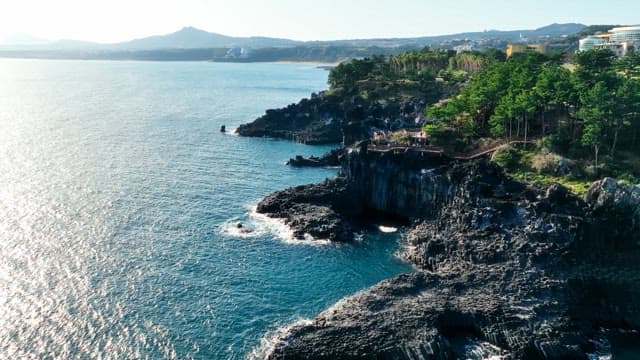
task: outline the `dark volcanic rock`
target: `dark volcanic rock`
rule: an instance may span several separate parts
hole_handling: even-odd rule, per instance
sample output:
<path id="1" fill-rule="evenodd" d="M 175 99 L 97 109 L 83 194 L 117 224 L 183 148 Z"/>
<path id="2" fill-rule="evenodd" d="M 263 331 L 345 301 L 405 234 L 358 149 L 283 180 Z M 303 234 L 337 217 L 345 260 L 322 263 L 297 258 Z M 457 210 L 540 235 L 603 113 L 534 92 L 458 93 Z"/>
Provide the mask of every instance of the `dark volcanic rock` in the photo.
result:
<path id="1" fill-rule="evenodd" d="M 369 138 L 371 128 L 388 129 L 396 129 L 415 125 L 415 118 L 421 118 L 426 106 L 424 99 L 418 98 L 404 99 L 383 104 L 369 101 L 357 96 L 352 98 L 329 94 L 323 92 L 281 109 L 269 110 L 261 117 L 251 123 L 240 125 L 237 130 L 238 135 L 252 137 L 268 137 L 285 139 L 308 144 L 334 144 L 343 143 L 350 144 L 356 141 Z"/>
<path id="2" fill-rule="evenodd" d="M 585 197 L 588 204 L 591 217 L 598 220 L 587 230 L 592 244 L 598 243 L 600 246 L 633 249 L 640 245 L 640 186 L 626 185 L 608 177 L 593 184 Z"/>
<path id="3" fill-rule="evenodd" d="M 331 224 L 373 211 L 414 219 L 414 225 L 407 234 L 405 257 L 419 268 L 418 274 L 399 276 L 343 301 L 321 314 L 309 324 L 297 325 L 278 338 L 267 357 L 271 359 L 332 359 L 355 358 L 397 359 L 451 359 L 468 357 L 468 344 L 487 343 L 485 355 L 516 359 L 586 359 L 596 348 L 594 340 L 600 327 L 640 329 L 640 246 L 638 242 L 638 187 L 623 185 L 609 179 L 594 184 L 584 202 L 557 184 L 544 191 L 529 188 L 506 177 L 499 168 L 485 162 L 449 163 L 439 158 L 426 158 L 419 154 L 369 153 L 363 147 L 349 151 L 343 162 L 343 177 L 323 184 L 292 189 L 268 197 L 261 205 L 263 212 L 280 215 L 293 223 L 302 217 L 298 212 L 307 209 L 318 216 L 326 214 Z M 335 230 L 342 231 L 342 225 L 334 225 Z"/>
<path id="4" fill-rule="evenodd" d="M 335 167 L 341 165 L 341 159 L 346 151 L 342 148 L 332 150 L 319 157 L 312 156 L 308 158 L 305 158 L 299 155 L 287 161 L 287 165 L 294 167 Z"/>
<path id="5" fill-rule="evenodd" d="M 327 239 L 337 241 L 352 241 L 355 229 L 348 219 L 355 217 L 362 213 L 362 209 L 358 207 L 358 203 L 351 195 L 356 193 L 348 182 L 339 179 L 334 181 L 327 181 L 321 184 L 301 186 L 274 193 L 261 201 L 257 207 L 257 211 L 275 218 L 283 219 L 288 226 L 290 226 L 297 238 L 304 239 L 306 233 L 317 239 Z"/>

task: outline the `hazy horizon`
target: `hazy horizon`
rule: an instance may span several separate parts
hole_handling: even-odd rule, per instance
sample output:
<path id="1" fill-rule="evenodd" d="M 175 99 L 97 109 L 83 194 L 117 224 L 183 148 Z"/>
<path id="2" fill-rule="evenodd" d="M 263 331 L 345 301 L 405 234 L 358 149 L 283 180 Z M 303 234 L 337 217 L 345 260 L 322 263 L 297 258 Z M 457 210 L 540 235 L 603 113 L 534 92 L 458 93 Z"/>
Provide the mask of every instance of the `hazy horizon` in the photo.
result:
<path id="1" fill-rule="evenodd" d="M 41 39 L 52 41 L 64 39 L 102 43 L 115 43 L 156 35 L 168 34 L 185 27 L 193 27 L 210 32 L 237 37 L 261 36 L 304 41 L 385 38 L 405 38 L 491 30 L 510 30 L 533 29 L 556 23 L 609 24 L 636 24 L 640 5 L 618 0 L 609 1 L 607 8 L 598 7 L 596 1 L 513 1 L 506 4 L 496 0 L 488 0 L 481 3 L 468 0 L 459 1 L 455 5 L 430 1 L 410 0 L 380 1 L 374 4 L 360 0 L 343 3 L 336 0 L 329 0 L 322 3 L 282 0 L 266 3 L 255 0 L 221 1 L 189 0 L 158 3 L 147 0 L 130 3 L 123 0 L 115 0 L 110 2 L 96 1 L 62 0 L 54 3 L 26 0 L 5 6 L 0 16 L 0 43 L 17 34 L 22 34 L 22 43 L 35 42 Z"/>

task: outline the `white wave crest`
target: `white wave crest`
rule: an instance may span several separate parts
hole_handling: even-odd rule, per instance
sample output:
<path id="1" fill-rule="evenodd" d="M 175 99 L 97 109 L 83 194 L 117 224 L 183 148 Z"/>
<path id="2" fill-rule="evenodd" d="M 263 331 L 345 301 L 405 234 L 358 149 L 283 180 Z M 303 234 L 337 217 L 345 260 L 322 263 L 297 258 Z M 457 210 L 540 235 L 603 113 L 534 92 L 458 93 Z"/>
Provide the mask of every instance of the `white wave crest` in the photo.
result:
<path id="1" fill-rule="evenodd" d="M 327 239 L 315 239 L 311 234 L 305 234 L 303 239 L 297 239 L 294 235 L 293 230 L 280 219 L 271 218 L 263 214 L 257 213 L 257 205 L 248 206 L 248 213 L 244 218 L 238 217 L 228 220 L 219 227 L 219 233 L 227 237 L 238 238 L 252 238 L 261 237 L 270 234 L 287 244 L 296 245 L 319 246 L 325 246 L 329 245 L 336 246 L 336 244 Z"/>
<path id="2" fill-rule="evenodd" d="M 287 244 L 296 245 L 325 246 L 330 245 L 335 245 L 330 240 L 324 239 L 315 239 L 311 234 L 304 234 L 304 239 L 297 239 L 294 235 L 293 230 L 280 219 L 275 219 L 259 213 L 256 211 L 257 207 L 253 206 L 249 214 L 249 217 L 253 222 L 261 227 L 268 229 L 269 232 Z"/>
<path id="3" fill-rule="evenodd" d="M 247 359 L 252 360 L 261 360 L 266 358 L 269 354 L 273 353 L 277 345 L 282 344 L 287 344 L 293 328 L 299 326 L 309 325 L 313 322 L 308 319 L 300 319 L 291 324 L 280 327 L 267 333 L 261 338 L 260 345 L 253 350 L 248 354 Z"/>
<path id="4" fill-rule="evenodd" d="M 396 233 L 398 230 L 398 228 L 396 227 L 380 225 L 379 224 L 378 229 L 383 233 Z"/>

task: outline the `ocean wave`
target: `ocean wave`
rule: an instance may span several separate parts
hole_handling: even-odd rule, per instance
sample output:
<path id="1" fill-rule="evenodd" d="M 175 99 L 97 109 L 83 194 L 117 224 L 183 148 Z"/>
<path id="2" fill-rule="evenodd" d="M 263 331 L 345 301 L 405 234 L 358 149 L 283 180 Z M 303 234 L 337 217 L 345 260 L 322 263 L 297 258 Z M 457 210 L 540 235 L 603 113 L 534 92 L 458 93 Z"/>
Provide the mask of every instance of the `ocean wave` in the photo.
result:
<path id="1" fill-rule="evenodd" d="M 318 246 L 335 246 L 335 243 L 327 239 L 317 239 L 309 234 L 304 234 L 304 239 L 297 239 L 294 235 L 293 230 L 280 219 L 275 219 L 257 212 L 257 205 L 250 205 L 245 217 L 236 217 L 228 220 L 219 227 L 219 233 L 224 236 L 235 238 L 256 238 L 265 236 L 270 234 L 287 244 L 295 245 Z"/>
<path id="2" fill-rule="evenodd" d="M 378 229 L 379 231 L 383 233 L 394 233 L 398 232 L 398 227 L 380 225 L 379 224 Z"/>
<path id="3" fill-rule="evenodd" d="M 596 352 L 587 354 L 589 359 L 590 360 L 610 360 L 613 358 L 612 349 L 611 343 L 608 338 L 610 331 L 609 329 L 601 328 L 599 331 L 598 337 L 592 340 L 596 348 Z"/>
<path id="4" fill-rule="evenodd" d="M 504 350 L 499 347 L 488 342 L 469 338 L 464 341 L 463 349 L 464 357 L 468 359 L 496 360 L 503 360 L 507 358 Z"/>
<path id="5" fill-rule="evenodd" d="M 297 239 L 294 235 L 293 230 L 280 219 L 275 219 L 259 213 L 257 211 L 257 206 L 253 206 L 249 213 L 249 218 L 251 219 L 252 223 L 258 225 L 259 227 L 267 229 L 270 233 L 278 238 L 286 244 L 297 245 L 322 246 L 333 245 L 335 244 L 327 239 L 317 239 L 309 234 L 304 234 L 304 239 Z"/>
<path id="6" fill-rule="evenodd" d="M 268 232 L 266 229 L 258 227 L 252 226 L 252 224 L 248 224 L 240 218 L 233 218 L 220 225 L 219 229 L 219 233 L 224 236 L 234 238 L 254 238 L 262 236 L 267 234 Z"/>
<path id="7" fill-rule="evenodd" d="M 267 358 L 268 355 L 274 352 L 277 346 L 281 344 L 285 346 L 290 339 L 292 329 L 299 326 L 310 325 L 313 321 L 309 319 L 299 319 L 291 324 L 279 327 L 274 330 L 269 332 L 262 337 L 259 345 L 248 354 L 247 359 L 252 360 L 261 360 Z"/>

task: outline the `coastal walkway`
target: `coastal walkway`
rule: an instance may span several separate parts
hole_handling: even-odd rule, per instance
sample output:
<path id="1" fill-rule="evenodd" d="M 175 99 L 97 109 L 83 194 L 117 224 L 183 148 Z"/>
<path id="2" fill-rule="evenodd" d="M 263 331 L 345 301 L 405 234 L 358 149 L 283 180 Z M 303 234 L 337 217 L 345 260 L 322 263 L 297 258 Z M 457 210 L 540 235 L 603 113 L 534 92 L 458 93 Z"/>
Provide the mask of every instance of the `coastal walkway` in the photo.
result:
<path id="1" fill-rule="evenodd" d="M 463 154 L 453 154 L 446 151 L 443 147 L 417 145 L 413 146 L 409 145 L 381 145 L 369 144 L 366 151 L 375 153 L 404 152 L 412 152 L 431 156 L 444 157 L 454 160 L 466 161 L 470 161 L 493 153 L 503 146 L 535 144 L 540 138 L 532 138 L 527 140 L 521 139 L 517 139 L 507 140 Z"/>

